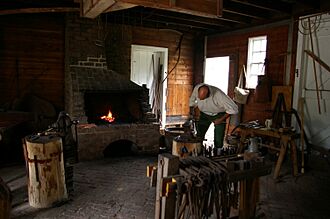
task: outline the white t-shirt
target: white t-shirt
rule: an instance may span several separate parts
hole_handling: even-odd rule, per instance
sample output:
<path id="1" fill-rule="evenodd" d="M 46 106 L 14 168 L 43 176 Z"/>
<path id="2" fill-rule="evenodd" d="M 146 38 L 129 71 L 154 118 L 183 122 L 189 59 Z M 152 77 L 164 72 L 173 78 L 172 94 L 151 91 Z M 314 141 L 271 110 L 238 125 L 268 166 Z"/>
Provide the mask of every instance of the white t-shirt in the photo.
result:
<path id="1" fill-rule="evenodd" d="M 198 106 L 199 110 L 208 115 L 212 116 L 217 114 L 221 112 L 225 112 L 228 114 L 237 114 L 238 112 L 238 107 L 230 97 L 226 95 L 223 91 L 216 87 L 209 85 L 201 83 L 201 84 L 196 85 L 191 95 L 189 102 L 189 107 L 194 107 Z M 206 85 L 209 89 L 209 97 L 205 98 L 204 100 L 200 100 L 198 97 L 198 90 L 202 85 Z"/>

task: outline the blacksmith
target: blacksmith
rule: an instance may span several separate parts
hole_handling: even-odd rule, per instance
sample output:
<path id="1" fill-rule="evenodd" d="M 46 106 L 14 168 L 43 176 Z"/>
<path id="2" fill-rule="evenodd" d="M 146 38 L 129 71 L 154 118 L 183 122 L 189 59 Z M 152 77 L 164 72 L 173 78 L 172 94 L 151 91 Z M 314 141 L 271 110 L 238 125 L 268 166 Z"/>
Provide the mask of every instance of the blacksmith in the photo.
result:
<path id="1" fill-rule="evenodd" d="M 216 87 L 202 83 L 195 86 L 191 95 L 189 103 L 190 109 L 190 113 L 191 119 L 194 114 L 194 111 L 197 106 L 200 111 L 200 115 L 199 120 L 197 123 L 197 136 L 198 136 L 204 139 L 207 131 L 211 123 L 213 122 L 215 127 L 214 132 L 214 146 L 217 148 L 222 148 L 226 125 L 226 120 L 230 115 L 238 113 L 238 108 L 232 99 L 228 96 L 220 89 Z"/>

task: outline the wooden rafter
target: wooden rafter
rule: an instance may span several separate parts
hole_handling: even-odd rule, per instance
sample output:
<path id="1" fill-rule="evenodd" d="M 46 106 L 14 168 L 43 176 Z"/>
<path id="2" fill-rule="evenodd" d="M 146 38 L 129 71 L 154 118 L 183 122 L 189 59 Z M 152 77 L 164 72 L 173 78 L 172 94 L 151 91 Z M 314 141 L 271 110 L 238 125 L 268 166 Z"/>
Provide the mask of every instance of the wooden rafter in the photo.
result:
<path id="1" fill-rule="evenodd" d="M 134 6 L 140 6 L 168 10 L 176 12 L 182 13 L 211 18 L 219 18 L 222 14 L 222 0 L 202 1 L 204 0 L 189 0 L 191 1 L 179 0 L 158 1 L 150 0 L 82 0 L 82 16 L 92 18 L 97 16 L 104 12 L 109 12 L 114 11 L 111 9 L 116 9 L 121 8 L 125 9 L 126 8 L 121 6 L 125 5 Z M 119 6 L 116 7 L 117 3 Z"/>
<path id="2" fill-rule="evenodd" d="M 261 0 L 230 0 L 230 1 L 242 4 L 242 5 L 246 5 L 269 11 L 275 12 L 279 13 L 278 12 L 290 14 L 292 10 L 291 6 L 290 4 L 279 1 L 273 2 Z"/>
<path id="3" fill-rule="evenodd" d="M 0 15 L 20 14 L 23 13 L 39 13 L 62 12 L 75 12 L 79 11 L 79 8 L 58 7 L 51 7 L 49 8 L 24 8 L 16 9 L 0 10 Z"/>
<path id="4" fill-rule="evenodd" d="M 84 17 L 91 18 L 95 18 L 108 9 L 116 3 L 114 0 L 81 0 L 81 15 Z"/>
<path id="5" fill-rule="evenodd" d="M 259 20 L 265 19 L 269 18 L 269 12 L 268 14 L 265 10 L 250 6 L 246 5 L 244 5 L 231 1 L 224 1 L 223 8 L 223 12 L 225 12 L 239 15 Z"/>

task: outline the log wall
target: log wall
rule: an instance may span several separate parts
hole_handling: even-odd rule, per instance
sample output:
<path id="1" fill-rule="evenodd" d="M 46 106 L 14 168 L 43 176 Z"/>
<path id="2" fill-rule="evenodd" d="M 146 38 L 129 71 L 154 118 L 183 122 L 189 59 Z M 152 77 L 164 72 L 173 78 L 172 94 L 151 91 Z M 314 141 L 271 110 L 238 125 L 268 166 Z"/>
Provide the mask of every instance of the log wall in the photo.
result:
<path id="1" fill-rule="evenodd" d="M 35 14 L 31 15 L 13 15 L 0 17 L 0 67 L 1 71 L 0 78 L 0 105 L 7 103 L 11 103 L 16 99 L 28 94 L 33 94 L 52 103 L 57 109 L 63 109 L 64 105 L 64 23 L 62 14 Z"/>
<path id="2" fill-rule="evenodd" d="M 207 43 L 207 57 L 230 56 L 230 73 L 228 93 L 232 98 L 235 85 L 236 87 L 240 67 L 247 62 L 248 42 L 248 38 L 258 36 L 267 35 L 267 53 L 266 57 L 268 60 L 268 64 L 266 68 L 266 74 L 271 80 L 273 85 L 285 85 L 285 79 L 286 71 L 285 71 L 287 59 L 289 53 L 288 44 L 288 39 L 289 25 L 282 24 L 277 26 L 260 28 L 255 30 L 237 32 L 230 34 L 209 36 Z M 258 102 L 255 98 L 255 89 L 251 89 L 247 104 L 243 106 L 243 113 L 241 121 L 258 120 L 262 122 L 267 118 L 272 116 L 271 101 L 263 102 Z"/>
<path id="3" fill-rule="evenodd" d="M 167 111 L 167 116 L 174 116 L 189 115 L 189 98 L 192 91 L 193 77 L 194 53 L 193 36 L 185 34 L 182 39 L 180 57 L 179 56 L 179 45 L 181 34 L 173 31 L 160 30 L 140 28 L 133 28 L 133 44 L 147 45 L 152 46 L 164 47 L 168 48 L 168 80 L 167 103 L 166 107 Z M 180 59 L 177 64 L 178 56 Z"/>
<path id="4" fill-rule="evenodd" d="M 151 46 L 168 48 L 168 67 L 167 71 L 169 74 L 167 84 L 168 88 L 167 93 L 167 102 L 166 106 L 167 110 L 167 116 L 177 116 L 188 115 L 189 111 L 189 97 L 192 91 L 194 58 L 194 37 L 191 35 L 185 34 L 182 39 L 181 46 L 181 51 L 179 52 L 181 34 L 179 32 L 168 30 L 160 30 L 147 28 L 128 26 L 111 25 L 108 38 L 106 44 L 106 55 L 109 68 L 123 75 L 128 79 L 130 78 L 131 48 L 131 44 L 140 45 Z"/>

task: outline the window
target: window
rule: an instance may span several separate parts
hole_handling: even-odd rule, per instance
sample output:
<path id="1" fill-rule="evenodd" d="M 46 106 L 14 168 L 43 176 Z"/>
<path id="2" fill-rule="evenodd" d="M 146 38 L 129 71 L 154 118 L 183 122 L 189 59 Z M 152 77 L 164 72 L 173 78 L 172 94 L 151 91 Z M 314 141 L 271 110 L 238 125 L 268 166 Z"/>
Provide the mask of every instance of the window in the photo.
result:
<path id="1" fill-rule="evenodd" d="M 266 54 L 267 36 L 258 36 L 260 37 L 255 37 L 249 38 L 248 47 L 247 71 L 246 80 L 246 87 L 248 88 L 252 88 L 252 89 L 256 88 L 258 81 L 258 75 L 264 75 L 265 73 L 264 62 L 265 62 Z"/>

